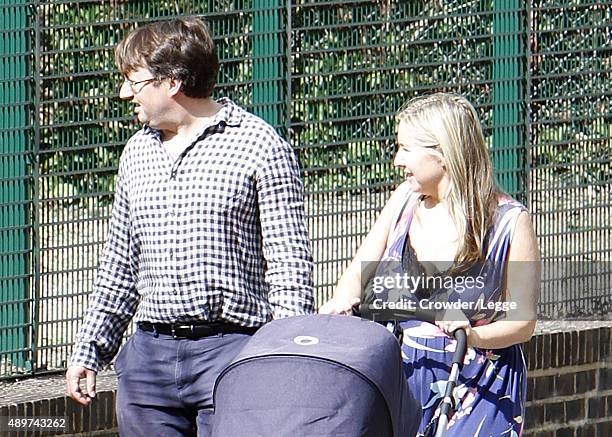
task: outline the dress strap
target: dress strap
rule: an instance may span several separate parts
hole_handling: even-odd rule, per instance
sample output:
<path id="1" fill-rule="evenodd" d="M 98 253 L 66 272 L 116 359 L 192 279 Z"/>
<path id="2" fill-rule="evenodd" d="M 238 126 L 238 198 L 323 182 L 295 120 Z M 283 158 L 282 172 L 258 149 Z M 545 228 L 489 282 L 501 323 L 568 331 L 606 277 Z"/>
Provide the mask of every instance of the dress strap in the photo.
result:
<path id="1" fill-rule="evenodd" d="M 495 215 L 493 228 L 491 230 L 488 244 L 487 259 L 499 262 L 505 262 L 507 258 L 518 219 L 521 213 L 527 211 L 527 208 L 519 202 L 509 197 L 504 196 L 500 201 L 498 208 Z"/>
<path id="2" fill-rule="evenodd" d="M 391 259 L 396 259 L 399 255 L 403 240 L 406 234 L 407 228 L 411 220 L 415 205 L 419 198 L 419 194 L 412 191 L 408 191 L 401 208 L 396 211 L 392 220 L 392 226 L 389 232 L 387 239 L 386 249 L 382 259 L 386 260 Z"/>
<path id="3" fill-rule="evenodd" d="M 402 206 L 402 208 L 398 210 L 392 222 L 394 223 L 393 228 L 393 234 L 399 230 L 404 231 L 407 230 L 400 225 L 408 222 L 411 218 L 414 212 L 414 208 L 416 204 L 420 198 L 420 194 L 413 191 L 408 191 L 406 195 L 406 199 Z"/>

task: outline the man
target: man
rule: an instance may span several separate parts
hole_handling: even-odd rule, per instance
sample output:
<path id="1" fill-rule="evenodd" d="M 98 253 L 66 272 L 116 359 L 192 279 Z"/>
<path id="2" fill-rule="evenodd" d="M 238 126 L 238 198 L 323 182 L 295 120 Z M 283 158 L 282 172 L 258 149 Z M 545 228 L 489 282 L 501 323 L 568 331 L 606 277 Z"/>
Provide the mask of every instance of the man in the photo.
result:
<path id="1" fill-rule="evenodd" d="M 129 140 L 121 157 L 110 230 L 100 263 L 86 317 L 76 339 L 75 349 L 66 376 L 68 393 L 78 402 L 87 406 L 95 395 L 96 372 L 111 362 L 129 322 L 134 318 L 139 327 L 121 350 L 115 364 L 118 380 L 117 416 L 122 436 L 182 435 L 206 434 L 212 407 L 212 390 L 215 377 L 232 360 L 255 329 L 271 319 L 313 312 L 312 261 L 305 223 L 302 189 L 297 162 L 290 146 L 266 123 L 224 98 L 214 102 L 211 96 L 219 66 L 215 48 L 208 26 L 194 18 L 154 23 L 131 32 L 116 48 L 117 65 L 125 78 L 119 97 L 134 103 L 137 118 L 145 126 Z M 81 390 L 79 382 L 87 378 L 87 394 Z"/>

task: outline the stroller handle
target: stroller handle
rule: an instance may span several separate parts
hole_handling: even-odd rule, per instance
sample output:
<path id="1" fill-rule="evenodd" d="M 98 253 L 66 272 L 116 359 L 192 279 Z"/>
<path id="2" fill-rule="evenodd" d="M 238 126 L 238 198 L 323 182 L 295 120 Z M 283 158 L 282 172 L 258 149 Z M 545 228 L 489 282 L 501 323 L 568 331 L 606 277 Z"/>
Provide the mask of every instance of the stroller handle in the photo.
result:
<path id="1" fill-rule="evenodd" d="M 453 392 L 458 383 L 459 373 L 461 371 L 467 350 L 467 336 L 466 332 L 462 327 L 453 332 L 456 342 L 456 349 L 452 361 L 450 374 L 443 399 L 440 406 L 440 412 L 435 437 L 445 437 L 448 424 L 452 415 L 454 409 Z"/>
<path id="2" fill-rule="evenodd" d="M 353 315 L 376 321 L 389 321 L 393 320 L 397 321 L 414 320 L 418 320 L 433 323 L 436 321 L 438 315 L 438 311 L 421 308 L 417 307 L 409 309 L 381 309 L 372 304 L 361 303 L 353 306 Z"/>
<path id="3" fill-rule="evenodd" d="M 456 340 L 456 347 L 454 355 L 452 360 L 452 364 L 457 364 L 461 370 L 467 350 L 467 335 L 465 329 L 459 328 L 453 332 L 453 335 Z"/>

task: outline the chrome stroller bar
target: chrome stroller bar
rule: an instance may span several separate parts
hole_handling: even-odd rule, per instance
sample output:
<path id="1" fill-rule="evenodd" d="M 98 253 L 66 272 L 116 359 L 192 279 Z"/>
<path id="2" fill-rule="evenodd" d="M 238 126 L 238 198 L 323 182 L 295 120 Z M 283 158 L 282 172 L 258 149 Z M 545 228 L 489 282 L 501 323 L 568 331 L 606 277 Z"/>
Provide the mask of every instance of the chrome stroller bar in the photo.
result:
<path id="1" fill-rule="evenodd" d="M 457 342 L 455 352 L 452 361 L 451 370 L 443 399 L 440 408 L 440 414 L 436 430 L 435 437 L 445 437 L 448 424 L 453 412 L 455 408 L 453 394 L 454 389 L 456 388 L 467 350 L 467 336 L 464 329 L 458 329 L 453 333 Z"/>

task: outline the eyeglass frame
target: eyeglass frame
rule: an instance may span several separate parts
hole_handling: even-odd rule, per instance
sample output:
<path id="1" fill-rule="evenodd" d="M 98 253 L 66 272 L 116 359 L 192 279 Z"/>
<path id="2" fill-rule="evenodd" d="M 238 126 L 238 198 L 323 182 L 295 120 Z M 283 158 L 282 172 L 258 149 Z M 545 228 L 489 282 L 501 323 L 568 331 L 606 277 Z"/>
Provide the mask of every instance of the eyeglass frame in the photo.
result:
<path id="1" fill-rule="evenodd" d="M 158 80 L 158 78 L 154 77 L 150 78 L 134 82 L 126 78 L 124 78 L 124 83 L 127 83 L 131 90 L 134 96 L 138 94 L 143 90 L 145 86 L 154 81 Z M 142 84 L 140 83 L 144 83 L 145 84 L 140 87 L 140 89 L 135 89 L 135 85 Z"/>

